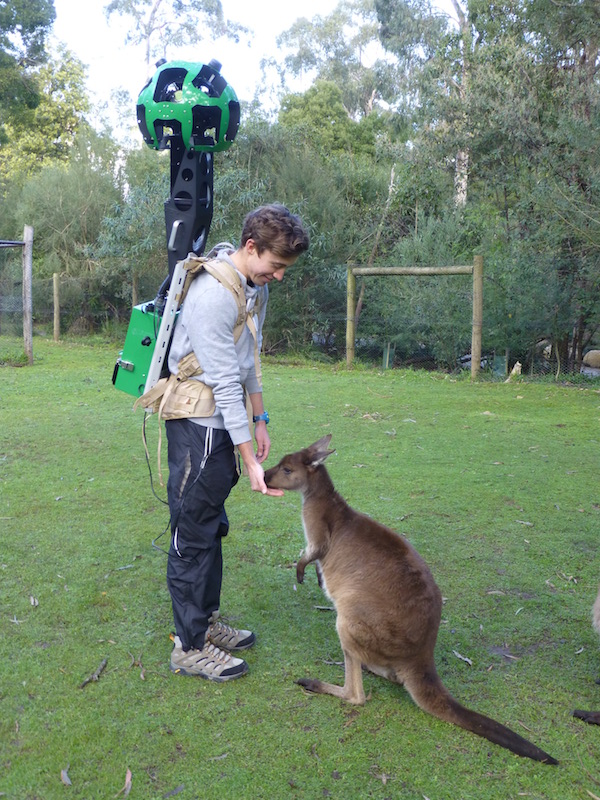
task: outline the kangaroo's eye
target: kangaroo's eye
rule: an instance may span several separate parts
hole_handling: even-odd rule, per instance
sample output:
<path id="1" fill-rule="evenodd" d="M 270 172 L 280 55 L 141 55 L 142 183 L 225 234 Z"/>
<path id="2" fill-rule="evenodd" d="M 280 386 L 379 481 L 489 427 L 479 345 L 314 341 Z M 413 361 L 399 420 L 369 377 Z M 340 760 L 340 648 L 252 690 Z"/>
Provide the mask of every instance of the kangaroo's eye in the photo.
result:
<path id="1" fill-rule="evenodd" d="M 285 467 L 284 466 L 283 471 L 285 475 L 290 475 L 292 472 L 293 471 L 289 468 Z"/>

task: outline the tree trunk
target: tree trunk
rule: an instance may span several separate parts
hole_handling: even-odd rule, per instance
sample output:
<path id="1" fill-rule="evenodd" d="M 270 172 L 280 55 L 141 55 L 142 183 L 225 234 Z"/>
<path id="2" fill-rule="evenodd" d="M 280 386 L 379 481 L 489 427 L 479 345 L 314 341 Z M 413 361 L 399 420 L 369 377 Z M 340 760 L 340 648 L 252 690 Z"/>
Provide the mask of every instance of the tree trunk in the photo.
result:
<path id="1" fill-rule="evenodd" d="M 373 265 L 382 231 L 388 215 L 394 191 L 395 164 L 391 170 L 387 201 L 376 233 L 375 240 L 369 259 L 367 266 L 372 267 Z M 358 326 L 358 323 L 364 300 L 365 286 L 365 282 L 363 279 L 355 310 L 354 317 L 355 331 Z"/>
<path id="2" fill-rule="evenodd" d="M 467 199 L 468 183 L 469 153 L 468 149 L 460 149 L 456 155 L 456 159 L 454 183 L 454 203 L 457 208 L 462 208 L 466 206 Z"/>

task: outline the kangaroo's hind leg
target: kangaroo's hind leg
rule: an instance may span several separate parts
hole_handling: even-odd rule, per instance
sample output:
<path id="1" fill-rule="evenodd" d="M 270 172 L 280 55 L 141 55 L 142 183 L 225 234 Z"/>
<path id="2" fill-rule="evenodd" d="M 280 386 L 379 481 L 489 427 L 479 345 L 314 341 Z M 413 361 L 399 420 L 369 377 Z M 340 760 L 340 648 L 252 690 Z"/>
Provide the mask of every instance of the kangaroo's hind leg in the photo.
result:
<path id="1" fill-rule="evenodd" d="M 318 693 L 330 694 L 352 704 L 361 705 L 365 703 L 365 696 L 362 676 L 361 661 L 354 653 L 344 650 L 345 666 L 345 682 L 343 687 L 316 679 L 304 678 L 298 680 L 297 683 L 311 692 Z"/>

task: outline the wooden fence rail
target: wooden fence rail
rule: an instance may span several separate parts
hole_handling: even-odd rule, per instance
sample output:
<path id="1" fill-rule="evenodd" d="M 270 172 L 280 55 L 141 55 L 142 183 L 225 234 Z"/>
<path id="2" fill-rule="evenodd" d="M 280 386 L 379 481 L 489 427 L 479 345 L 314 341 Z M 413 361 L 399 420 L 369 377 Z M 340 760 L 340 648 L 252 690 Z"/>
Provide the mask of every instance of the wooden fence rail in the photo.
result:
<path id="1" fill-rule="evenodd" d="M 347 315 L 346 338 L 346 358 L 347 366 L 351 366 L 355 356 L 356 322 L 355 316 L 356 308 L 356 276 L 409 276 L 456 275 L 472 274 L 473 280 L 472 338 L 471 347 L 471 377 L 474 381 L 479 375 L 481 364 L 481 350 L 483 319 L 483 256 L 475 256 L 473 264 L 442 267 L 389 267 L 385 268 L 367 267 L 355 267 L 349 266 L 347 270 Z"/>

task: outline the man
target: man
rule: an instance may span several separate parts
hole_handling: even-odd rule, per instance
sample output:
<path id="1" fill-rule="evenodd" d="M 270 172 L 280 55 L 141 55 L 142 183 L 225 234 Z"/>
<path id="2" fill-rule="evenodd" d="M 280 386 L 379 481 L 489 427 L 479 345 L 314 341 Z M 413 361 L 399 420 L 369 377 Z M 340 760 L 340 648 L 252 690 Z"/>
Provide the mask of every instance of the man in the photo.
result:
<path id="1" fill-rule="evenodd" d="M 231 291 L 205 271 L 191 282 L 175 328 L 169 356 L 169 370 L 176 375 L 180 359 L 193 352 L 202 368 L 201 381 L 212 389 L 215 405 L 214 415 L 166 421 L 169 471 L 168 490 L 172 537 L 167 566 L 167 583 L 171 597 L 176 631 L 170 666 L 175 673 L 223 681 L 243 676 L 248 668 L 244 660 L 231 654 L 253 646 L 256 636 L 249 630 L 237 630 L 223 623 L 219 614 L 222 573 L 221 541 L 229 529 L 224 503 L 238 479 L 235 446 L 241 456 L 253 490 L 274 496 L 283 492 L 266 488 L 262 464 L 269 454 L 270 443 L 260 381 L 259 354 L 268 295 L 268 282 L 283 280 L 284 273 L 309 246 L 308 235 L 299 218 L 280 205 L 266 205 L 250 213 L 244 221 L 240 247 L 235 251 L 221 250 L 216 257 L 234 266 L 242 285 L 250 318 L 237 339 L 234 334 L 239 309 Z M 246 405 L 245 392 L 251 404 L 257 453 L 254 449 Z"/>

